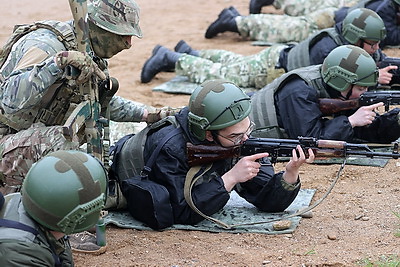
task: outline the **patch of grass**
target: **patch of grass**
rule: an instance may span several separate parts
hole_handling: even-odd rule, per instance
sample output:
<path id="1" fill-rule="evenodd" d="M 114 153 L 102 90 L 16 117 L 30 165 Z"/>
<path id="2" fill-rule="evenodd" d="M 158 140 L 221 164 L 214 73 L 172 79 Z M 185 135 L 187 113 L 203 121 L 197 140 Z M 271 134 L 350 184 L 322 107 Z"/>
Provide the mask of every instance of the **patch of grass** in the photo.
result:
<path id="1" fill-rule="evenodd" d="M 364 259 L 358 262 L 359 265 L 365 267 L 400 267 L 400 260 L 399 256 L 392 255 L 390 256 L 381 256 L 379 261 L 378 262 L 374 262 L 369 259 Z"/>
<path id="2" fill-rule="evenodd" d="M 312 249 L 303 254 L 306 256 L 309 255 L 315 255 L 316 253 L 315 249 Z"/>
<path id="3" fill-rule="evenodd" d="M 396 237 L 400 237 L 400 228 L 399 226 L 399 229 L 396 230 L 395 235 Z M 396 217 L 400 219 L 400 213 L 396 212 L 393 212 L 393 213 Z M 400 224 L 398 225 L 400 226 Z"/>
<path id="4" fill-rule="evenodd" d="M 364 259 L 359 261 L 358 263 L 360 266 L 369 267 L 400 267 L 400 256 L 398 255 L 390 255 L 388 256 L 381 256 L 378 262 L 374 262 L 369 259 Z M 400 237 L 400 224 L 399 222 L 399 227 L 396 231 L 395 235 L 396 237 Z M 394 215 L 399 219 L 400 219 L 400 213 L 398 212 L 393 212 Z"/>

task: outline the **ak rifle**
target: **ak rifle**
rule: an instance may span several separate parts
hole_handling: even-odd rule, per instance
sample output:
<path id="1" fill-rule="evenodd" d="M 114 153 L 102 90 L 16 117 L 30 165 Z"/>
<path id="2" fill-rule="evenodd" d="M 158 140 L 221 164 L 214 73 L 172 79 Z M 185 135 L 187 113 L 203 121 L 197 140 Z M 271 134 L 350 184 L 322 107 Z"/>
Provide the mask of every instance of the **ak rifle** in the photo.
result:
<path id="1" fill-rule="evenodd" d="M 315 157 L 320 159 L 324 158 L 341 157 L 345 158 L 351 155 L 373 158 L 390 158 L 399 159 L 398 143 L 394 143 L 393 148 L 393 152 L 378 152 L 374 151 L 366 144 L 355 144 L 342 141 L 326 140 L 321 140 L 311 137 L 300 137 L 296 140 L 286 139 L 258 138 L 250 138 L 241 145 L 230 147 L 224 147 L 215 144 L 199 145 L 194 145 L 187 142 L 187 153 L 189 166 L 196 166 L 210 163 L 229 158 L 236 158 L 242 156 L 247 156 L 266 152 L 268 153 L 272 163 L 276 163 L 279 157 L 292 157 L 292 149 L 296 149 L 297 145 L 301 146 L 307 156 L 309 147 L 313 150 Z"/>
<path id="2" fill-rule="evenodd" d="M 368 91 L 364 93 L 357 99 L 344 100 L 327 98 L 319 98 L 319 108 L 323 115 L 330 115 L 342 111 L 354 109 L 358 108 L 362 106 L 366 106 L 381 102 L 385 103 L 384 104 L 385 110 L 387 112 L 391 105 L 400 105 L 400 91 L 392 90 L 384 90 L 380 91 Z"/>

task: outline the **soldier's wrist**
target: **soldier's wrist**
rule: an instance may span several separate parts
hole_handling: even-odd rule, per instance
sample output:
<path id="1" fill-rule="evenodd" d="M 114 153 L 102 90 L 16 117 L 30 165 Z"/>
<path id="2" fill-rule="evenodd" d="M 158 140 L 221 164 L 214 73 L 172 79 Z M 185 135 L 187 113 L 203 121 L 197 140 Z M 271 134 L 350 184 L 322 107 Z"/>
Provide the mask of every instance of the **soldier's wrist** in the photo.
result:
<path id="1" fill-rule="evenodd" d="M 291 183 L 287 182 L 282 176 L 281 181 L 282 186 L 285 190 L 292 191 L 299 187 L 300 185 L 300 179 L 298 178 L 295 183 Z"/>

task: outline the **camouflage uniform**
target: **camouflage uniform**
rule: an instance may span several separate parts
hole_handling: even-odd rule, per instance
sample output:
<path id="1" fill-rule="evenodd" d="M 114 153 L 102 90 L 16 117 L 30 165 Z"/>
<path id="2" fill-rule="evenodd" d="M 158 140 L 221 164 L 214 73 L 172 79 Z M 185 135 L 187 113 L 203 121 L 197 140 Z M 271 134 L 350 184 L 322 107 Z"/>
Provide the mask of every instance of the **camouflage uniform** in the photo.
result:
<path id="1" fill-rule="evenodd" d="M 230 81 L 243 88 L 255 87 L 256 88 L 261 88 L 274 79 L 284 73 L 283 69 L 275 69 L 281 50 L 287 47 L 286 45 L 275 45 L 264 49 L 255 55 L 245 56 L 224 50 L 199 50 L 199 57 L 184 54 L 180 57 L 175 66 L 175 71 L 177 75 L 187 76 L 192 83 L 201 83 L 207 80 L 216 79 L 225 79 Z"/>
<path id="2" fill-rule="evenodd" d="M 284 14 L 292 16 L 301 16 L 310 14 L 312 12 L 332 7 L 337 9 L 346 6 L 352 6 L 359 2 L 356 0 L 275 0 L 273 4 L 275 8 L 283 10 Z"/>
<path id="3" fill-rule="evenodd" d="M 241 36 L 250 38 L 250 39 L 264 42 L 277 43 L 299 42 L 305 39 L 312 34 L 321 29 L 332 27 L 335 23 L 334 18 L 334 12 L 344 5 L 351 5 L 351 3 L 358 1 L 344 0 L 330 0 L 326 1 L 316 0 L 288 0 L 284 1 L 274 1 L 274 5 L 278 8 L 282 7 L 285 11 L 285 15 L 269 14 L 254 14 L 247 16 L 239 16 L 235 18 L 238 29 Z"/>
<path id="4" fill-rule="evenodd" d="M 0 90 L 0 110 L 2 114 L 0 122 L 0 170 L 7 185 L 20 185 L 24 177 L 32 164 L 50 151 L 61 149 L 77 149 L 83 140 L 69 140 L 63 135 L 61 127 L 74 109 L 81 101 L 80 96 L 74 92 L 79 92 L 74 80 L 66 79 L 66 73 L 58 67 L 54 60 L 54 55 L 60 51 L 73 50 L 76 44 L 73 26 L 73 22 L 58 22 L 44 21 L 62 34 L 64 41 L 52 30 L 40 28 L 25 35 L 13 46 L 10 54 L 0 70 L 1 85 Z M 118 97 L 113 97 L 110 102 L 110 119 L 117 121 L 141 121 L 145 108 L 134 102 Z M 102 59 L 96 59 L 100 68 L 107 74 L 107 62 Z"/>

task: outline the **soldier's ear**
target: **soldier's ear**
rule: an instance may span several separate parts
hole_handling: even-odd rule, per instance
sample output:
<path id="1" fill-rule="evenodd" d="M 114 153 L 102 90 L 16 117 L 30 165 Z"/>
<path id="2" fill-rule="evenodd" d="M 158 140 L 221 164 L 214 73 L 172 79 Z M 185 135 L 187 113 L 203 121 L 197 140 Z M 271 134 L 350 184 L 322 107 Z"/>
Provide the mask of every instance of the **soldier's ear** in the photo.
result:
<path id="1" fill-rule="evenodd" d="M 205 139 L 211 142 L 214 141 L 213 135 L 212 135 L 211 131 L 206 131 L 205 134 Z"/>

